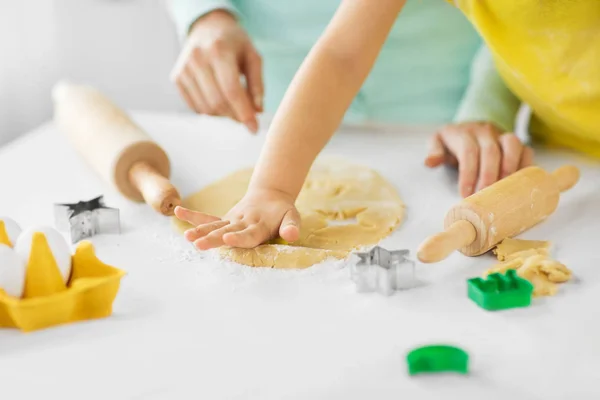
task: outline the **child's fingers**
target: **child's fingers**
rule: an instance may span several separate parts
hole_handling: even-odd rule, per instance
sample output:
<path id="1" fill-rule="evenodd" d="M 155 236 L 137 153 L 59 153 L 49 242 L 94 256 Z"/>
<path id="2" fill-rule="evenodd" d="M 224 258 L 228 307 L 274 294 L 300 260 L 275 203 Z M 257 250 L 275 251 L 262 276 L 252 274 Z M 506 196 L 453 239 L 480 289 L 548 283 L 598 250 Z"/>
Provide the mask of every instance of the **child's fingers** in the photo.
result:
<path id="1" fill-rule="evenodd" d="M 470 135 L 458 134 L 454 133 L 443 136 L 444 143 L 450 152 L 455 156 L 458 161 L 459 175 L 459 189 L 462 197 L 467 197 L 474 193 L 479 167 L 479 147 L 477 141 Z"/>
<path id="2" fill-rule="evenodd" d="M 205 250 L 222 246 L 225 244 L 223 240 L 223 235 L 230 232 L 240 231 L 246 228 L 246 224 L 242 222 L 236 222 L 214 230 L 207 235 L 199 239 L 194 242 L 194 246 L 200 250 Z"/>
<path id="3" fill-rule="evenodd" d="M 279 233 L 280 237 L 288 242 L 293 242 L 298 240 L 299 236 L 300 216 L 297 210 L 294 208 L 287 212 L 284 216 L 281 224 L 279 229 Z"/>
<path id="4" fill-rule="evenodd" d="M 527 146 L 525 146 L 522 153 L 519 168 L 524 168 L 533 165 L 534 161 L 534 153 L 533 149 Z"/>
<path id="5" fill-rule="evenodd" d="M 257 246 L 269 239 L 269 234 L 268 230 L 264 224 L 254 224 L 249 226 L 245 229 L 240 231 L 227 233 L 222 237 L 225 244 L 232 247 L 247 248 L 252 248 Z"/>
<path id="6" fill-rule="evenodd" d="M 517 171 L 524 151 L 524 147 L 518 137 L 511 133 L 507 133 L 500 136 L 499 140 L 503 155 L 502 160 L 501 173 L 500 177 L 503 178 Z"/>
<path id="7" fill-rule="evenodd" d="M 485 131 L 476 135 L 477 141 L 479 145 L 480 162 L 479 167 L 479 188 L 482 189 L 496 182 L 499 175 L 502 156 L 500 147 L 495 137 L 491 132 Z"/>
<path id="8" fill-rule="evenodd" d="M 428 167 L 433 168 L 438 166 L 444 163 L 446 151 L 445 150 L 444 145 L 439 133 L 434 134 L 429 142 L 429 147 L 428 154 L 425 160 L 425 165 Z"/>
<path id="9" fill-rule="evenodd" d="M 203 224 L 191 229 L 187 230 L 184 234 L 185 239 L 192 242 L 196 241 L 198 239 L 207 235 L 213 231 L 228 225 L 231 222 L 227 221 L 220 220 L 206 224 Z"/>
<path id="10" fill-rule="evenodd" d="M 190 210 L 181 206 L 177 206 L 174 210 L 175 215 L 178 219 L 188 223 L 192 225 L 196 226 L 220 220 L 220 218 L 207 214 L 195 211 Z"/>

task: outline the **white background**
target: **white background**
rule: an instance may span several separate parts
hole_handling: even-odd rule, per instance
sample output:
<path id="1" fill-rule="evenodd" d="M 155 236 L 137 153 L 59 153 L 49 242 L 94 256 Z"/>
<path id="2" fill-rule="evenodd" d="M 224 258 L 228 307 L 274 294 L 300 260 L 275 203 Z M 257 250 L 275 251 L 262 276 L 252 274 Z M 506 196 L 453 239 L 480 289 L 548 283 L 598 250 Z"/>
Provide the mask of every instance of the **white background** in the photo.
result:
<path id="1" fill-rule="evenodd" d="M 185 108 L 169 79 L 169 73 L 180 48 L 174 28 L 163 0 L 1 0 L 0 5 L 0 145 L 50 119 L 52 114 L 52 105 L 50 99 L 50 89 L 58 79 L 67 78 L 91 83 L 126 108 L 157 110 L 181 110 Z"/>

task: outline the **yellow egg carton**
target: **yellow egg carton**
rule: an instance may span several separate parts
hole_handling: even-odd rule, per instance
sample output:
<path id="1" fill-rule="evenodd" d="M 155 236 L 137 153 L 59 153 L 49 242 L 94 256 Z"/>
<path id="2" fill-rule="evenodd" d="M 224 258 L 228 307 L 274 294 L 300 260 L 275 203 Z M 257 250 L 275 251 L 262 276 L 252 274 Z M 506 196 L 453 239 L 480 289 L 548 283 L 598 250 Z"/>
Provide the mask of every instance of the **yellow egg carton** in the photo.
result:
<path id="1" fill-rule="evenodd" d="M 26 269 L 23 298 L 10 297 L 4 290 L 0 289 L 0 328 L 17 328 L 24 332 L 28 332 L 68 323 L 107 317 L 112 314 L 112 305 L 120 286 L 120 282 L 125 272 L 102 262 L 96 257 L 92 242 L 82 241 L 78 244 L 72 257 L 71 273 L 66 285 L 61 275 L 45 235 L 37 231 L 32 236 L 31 249 Z M 0 243 L 12 246 L 4 229 L 0 220 Z"/>

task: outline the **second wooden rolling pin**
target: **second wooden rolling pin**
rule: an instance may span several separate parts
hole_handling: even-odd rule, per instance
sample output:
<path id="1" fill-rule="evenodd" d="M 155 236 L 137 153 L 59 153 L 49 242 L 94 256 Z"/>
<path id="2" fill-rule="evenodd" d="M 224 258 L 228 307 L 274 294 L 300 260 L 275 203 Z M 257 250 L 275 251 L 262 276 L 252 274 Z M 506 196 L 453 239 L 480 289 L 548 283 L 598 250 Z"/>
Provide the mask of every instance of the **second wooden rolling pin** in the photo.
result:
<path id="1" fill-rule="evenodd" d="M 113 185 L 128 199 L 138 202 L 144 201 L 159 213 L 168 216 L 173 215 L 174 209 L 181 202 L 179 193 L 169 180 L 170 172 L 170 162 L 165 151 L 156 143 L 119 108 L 100 92 L 90 86 L 59 82 L 54 87 L 52 93 L 54 104 L 54 119 L 59 129 L 64 133 L 75 148 L 105 181 Z"/>
<path id="2" fill-rule="evenodd" d="M 420 262 L 429 263 L 440 261 L 456 250 L 468 256 L 482 255 L 504 239 L 517 235 L 542 221 L 552 214 L 558 206 L 560 194 L 574 186 L 579 179 L 579 170 L 574 166 L 564 166 L 551 173 L 535 166 L 523 169 L 468 197 L 448 211 L 444 223 L 445 231 L 430 237 L 423 242 L 416 253 Z"/>

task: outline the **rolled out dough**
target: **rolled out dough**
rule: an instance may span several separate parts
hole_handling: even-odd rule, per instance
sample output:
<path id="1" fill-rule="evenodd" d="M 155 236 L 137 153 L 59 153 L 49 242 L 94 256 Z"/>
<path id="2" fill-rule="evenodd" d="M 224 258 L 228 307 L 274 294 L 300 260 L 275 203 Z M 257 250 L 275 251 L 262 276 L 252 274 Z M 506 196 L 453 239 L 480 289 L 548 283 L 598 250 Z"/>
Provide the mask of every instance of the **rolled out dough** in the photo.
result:
<path id="1" fill-rule="evenodd" d="M 252 249 L 222 247 L 219 251 L 221 256 L 242 264 L 259 267 L 290 268 L 305 268 L 321 262 L 330 257 L 341 259 L 346 257 L 350 251 L 365 246 L 375 244 L 388 235 L 401 223 L 404 213 L 404 205 L 393 186 L 377 173 L 368 167 L 351 163 L 341 158 L 329 157 L 315 162 L 298 197 L 296 205 L 302 217 L 299 241 L 289 244 L 276 244 L 281 242 L 276 240 Z M 253 169 L 247 168 L 233 173 L 184 199 L 181 203 L 184 207 L 222 217 L 245 195 Z M 191 226 L 174 218 L 177 229 L 183 232 Z M 348 224 L 336 224 L 332 221 L 346 221 Z"/>

